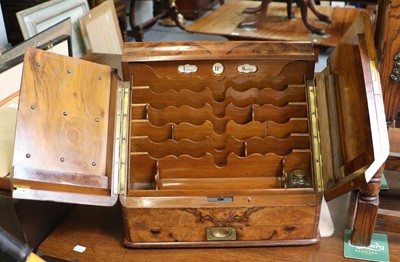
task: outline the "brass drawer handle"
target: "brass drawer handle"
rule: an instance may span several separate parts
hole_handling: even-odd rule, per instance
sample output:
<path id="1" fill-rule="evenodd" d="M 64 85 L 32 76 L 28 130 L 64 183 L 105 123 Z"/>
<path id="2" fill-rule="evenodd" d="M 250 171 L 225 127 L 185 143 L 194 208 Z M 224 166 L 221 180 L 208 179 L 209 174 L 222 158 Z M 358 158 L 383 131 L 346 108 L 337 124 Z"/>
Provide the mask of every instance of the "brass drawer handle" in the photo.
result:
<path id="1" fill-rule="evenodd" d="M 211 241 L 220 240 L 236 240 L 236 231 L 235 227 L 215 227 L 213 228 L 208 228 L 207 231 L 207 240 Z"/>

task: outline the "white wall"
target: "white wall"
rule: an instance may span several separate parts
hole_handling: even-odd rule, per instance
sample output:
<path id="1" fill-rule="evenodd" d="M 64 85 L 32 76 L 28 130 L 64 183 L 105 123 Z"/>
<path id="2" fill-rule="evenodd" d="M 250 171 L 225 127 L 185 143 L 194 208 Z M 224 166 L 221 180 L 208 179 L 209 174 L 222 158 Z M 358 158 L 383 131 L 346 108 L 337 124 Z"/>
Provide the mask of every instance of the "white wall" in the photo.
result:
<path id="1" fill-rule="evenodd" d="M 5 28 L 4 23 L 3 15 L 1 7 L 1 3 L 0 5 L 0 48 L 3 48 L 7 46 L 8 42 Z"/>

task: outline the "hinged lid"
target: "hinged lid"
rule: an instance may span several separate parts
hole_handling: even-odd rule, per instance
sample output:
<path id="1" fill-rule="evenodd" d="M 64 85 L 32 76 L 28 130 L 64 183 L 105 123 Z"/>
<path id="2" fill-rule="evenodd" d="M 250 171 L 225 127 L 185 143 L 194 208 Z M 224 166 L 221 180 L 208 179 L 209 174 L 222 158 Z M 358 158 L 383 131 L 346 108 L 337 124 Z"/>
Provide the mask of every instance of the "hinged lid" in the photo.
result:
<path id="1" fill-rule="evenodd" d="M 346 33 L 339 44 L 332 53 L 328 61 L 328 67 L 316 77 L 316 94 L 320 132 L 323 182 L 327 200 L 359 187 L 369 181 L 383 165 L 389 153 L 389 145 L 385 119 L 382 94 L 378 72 L 376 66 L 376 57 L 373 39 L 373 32 L 370 18 L 365 13 L 361 14 Z"/>
<path id="2" fill-rule="evenodd" d="M 116 101 L 117 89 L 122 83 L 119 79 L 114 69 L 110 67 L 68 57 L 36 49 L 28 48 L 25 54 L 24 67 L 21 86 L 13 164 L 13 197 L 27 199 L 50 200 L 62 202 L 104 205 L 113 205 L 117 198 L 116 190 L 117 186 L 116 176 L 113 172 L 114 158 L 120 157 L 116 153 L 113 158 L 115 129 L 114 121 L 117 109 Z"/>

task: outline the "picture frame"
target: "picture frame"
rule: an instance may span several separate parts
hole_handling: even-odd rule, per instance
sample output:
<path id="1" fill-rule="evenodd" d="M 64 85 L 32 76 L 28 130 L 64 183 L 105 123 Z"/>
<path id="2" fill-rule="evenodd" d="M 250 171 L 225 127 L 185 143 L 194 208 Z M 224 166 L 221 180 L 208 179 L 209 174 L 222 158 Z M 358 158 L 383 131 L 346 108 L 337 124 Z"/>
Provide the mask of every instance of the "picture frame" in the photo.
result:
<path id="1" fill-rule="evenodd" d="M 67 18 L 42 32 L 17 45 L 0 56 L 0 79 L 4 79 L 0 88 L 0 106 L 13 97 L 18 95 L 22 71 L 22 65 L 24 52 L 27 47 L 36 47 L 44 50 L 48 50 L 69 56 L 71 56 L 71 33 L 72 35 L 71 26 L 71 19 Z"/>
<path id="2" fill-rule="evenodd" d="M 89 11 L 89 12 L 79 18 L 81 35 L 87 52 L 90 53 L 122 54 L 123 46 L 123 40 L 113 0 L 107 0 Z"/>
<path id="3" fill-rule="evenodd" d="M 72 1 L 56 0 L 52 0 L 21 11 L 16 14 L 24 39 L 27 39 L 67 18 L 71 18 L 72 34 L 72 56 L 79 58 L 85 54 L 85 50 L 79 28 L 79 17 L 85 14 L 89 11 L 89 6 L 86 0 L 76 0 Z"/>
<path id="4" fill-rule="evenodd" d="M 35 47 L 68 56 L 71 56 L 71 22 L 69 18 L 27 40 L 11 49 L 2 55 L 0 61 L 0 82 L 2 83 L 0 87 L 0 156 L 0 186 L 8 183 L 1 183 L 3 180 L 7 180 L 12 170 L 12 160 L 14 144 L 14 140 L 19 98 L 19 92 L 21 81 L 23 66 L 24 52 L 26 47 Z"/>
<path id="5" fill-rule="evenodd" d="M 71 18 L 67 18 L 49 28 L 41 32 L 19 44 L 1 54 L 0 59 L 0 72 L 4 71 L 5 67 L 10 65 L 10 61 L 17 61 L 18 63 L 23 60 L 17 58 L 23 56 L 26 48 L 29 47 L 38 47 L 42 49 L 50 49 L 54 45 L 58 38 L 70 38 L 72 33 L 71 22 Z M 72 56 L 71 50 L 71 46 L 68 49 L 69 53 L 68 56 Z M 70 39 L 68 39 L 69 45 L 71 45 Z M 42 46 L 47 44 L 49 47 Z"/>

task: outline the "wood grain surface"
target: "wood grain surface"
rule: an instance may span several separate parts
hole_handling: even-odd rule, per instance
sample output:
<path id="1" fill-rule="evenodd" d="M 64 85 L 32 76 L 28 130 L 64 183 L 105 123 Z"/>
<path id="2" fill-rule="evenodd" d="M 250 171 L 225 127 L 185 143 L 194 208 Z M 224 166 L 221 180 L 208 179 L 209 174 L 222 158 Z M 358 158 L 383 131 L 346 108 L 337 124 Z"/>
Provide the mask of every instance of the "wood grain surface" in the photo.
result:
<path id="1" fill-rule="evenodd" d="M 74 211 L 39 247 L 39 253 L 71 261 L 167 261 L 267 261 L 299 262 L 297 261 L 355 262 L 360 260 L 349 259 L 343 258 L 343 230 L 351 227 L 352 211 L 354 207 L 354 196 L 348 194 L 328 203 L 335 227 L 335 231 L 332 237 L 322 239 L 318 244 L 305 246 L 234 248 L 162 249 L 128 249 L 122 245 L 123 231 L 122 215 L 120 207 L 104 208 L 85 206 L 79 206 Z M 400 234 L 388 233 L 389 239 L 389 251 L 391 262 L 400 262 Z M 81 254 L 72 250 L 77 245 L 86 246 L 86 251 Z M 48 257 L 47 261 L 55 261 Z"/>
<path id="2" fill-rule="evenodd" d="M 386 163 L 386 169 L 400 171 L 400 158 L 399 160 L 400 152 L 400 128 L 389 128 L 390 149 L 391 153 Z"/>
<path id="3" fill-rule="evenodd" d="M 312 41 L 315 45 L 330 47 L 336 46 L 346 31 L 355 19 L 359 12 L 364 11 L 371 15 L 373 14 L 373 10 L 364 9 L 344 8 L 321 6 L 317 6 L 317 10 L 333 19 L 333 23 L 329 24 L 316 20 L 316 16 L 310 12 L 308 12 L 311 24 L 324 30 L 329 37 L 322 37 L 312 34 L 304 25 L 302 21 L 299 8 L 295 7 L 292 9 L 295 14 L 295 19 L 287 20 L 286 3 L 274 3 L 269 4 L 267 15 L 265 19 L 257 29 L 249 30 L 237 28 L 239 22 L 256 20 L 256 16 L 242 13 L 245 8 L 259 6 L 259 2 L 255 1 L 229 1 L 211 13 L 203 17 L 186 27 L 186 30 L 193 33 L 201 33 L 205 34 L 220 35 L 232 39 L 276 40 L 297 41 Z"/>
<path id="4" fill-rule="evenodd" d="M 394 57 L 399 54 L 400 44 L 399 30 L 398 30 L 400 23 L 400 1 L 396 0 L 392 1 L 379 0 L 379 7 L 375 35 L 379 57 L 380 67 L 379 71 L 383 90 L 385 109 L 386 117 L 389 124 L 398 118 L 400 95 L 399 82 L 392 79 L 391 75 L 396 68 L 399 68 L 395 64 Z"/>

